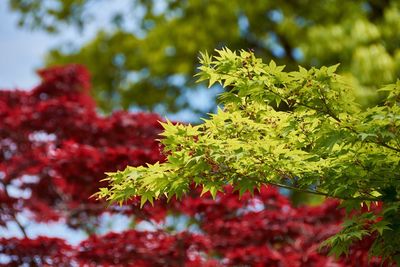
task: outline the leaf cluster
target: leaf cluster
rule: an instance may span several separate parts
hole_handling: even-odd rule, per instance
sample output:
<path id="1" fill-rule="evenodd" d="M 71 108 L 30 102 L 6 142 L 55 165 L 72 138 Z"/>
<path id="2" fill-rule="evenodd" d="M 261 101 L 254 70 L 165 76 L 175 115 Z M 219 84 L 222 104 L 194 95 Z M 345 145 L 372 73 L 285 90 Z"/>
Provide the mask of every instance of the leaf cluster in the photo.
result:
<path id="1" fill-rule="evenodd" d="M 142 204 L 165 195 L 169 198 L 175 196 L 179 198 L 188 191 L 192 183 L 203 186 L 203 193 L 210 192 L 213 197 L 229 183 L 242 194 L 247 191 L 252 192 L 264 183 L 340 199 L 342 203 L 354 217 L 352 224 L 344 224 L 344 233 L 334 237 L 329 243 L 338 254 L 346 251 L 348 244 L 367 235 L 376 236 L 374 251 L 381 256 L 392 258 L 399 253 L 398 246 L 394 246 L 394 237 L 400 237 L 396 219 L 400 188 L 399 177 L 399 154 L 400 150 L 399 135 L 400 119 L 399 104 L 400 82 L 382 88 L 387 96 L 384 104 L 364 110 L 359 107 L 352 95 L 352 89 L 342 76 L 335 73 L 337 66 L 306 69 L 300 67 L 298 71 L 285 72 L 283 66 L 277 66 L 272 60 L 268 65 L 248 51 L 233 52 L 226 48 L 217 51 L 217 56 L 202 54 L 199 81 L 208 80 L 210 86 L 218 82 L 227 89 L 220 97 L 221 108 L 198 126 L 165 123 L 161 141 L 167 158 L 166 162 L 142 167 L 129 167 L 122 171 L 108 174 L 109 188 L 102 189 L 98 196 L 112 202 L 122 202 L 136 196 L 142 196 Z M 362 220 L 361 208 L 377 202 L 381 203 L 381 208 L 367 209 L 370 218 Z M 384 211 L 389 208 L 390 215 Z"/>

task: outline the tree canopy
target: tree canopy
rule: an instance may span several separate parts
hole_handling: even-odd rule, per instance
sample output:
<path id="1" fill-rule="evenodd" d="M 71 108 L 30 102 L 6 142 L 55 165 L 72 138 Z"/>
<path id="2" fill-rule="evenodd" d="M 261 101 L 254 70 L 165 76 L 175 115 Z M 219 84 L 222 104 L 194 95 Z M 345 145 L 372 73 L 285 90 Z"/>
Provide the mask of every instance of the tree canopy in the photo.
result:
<path id="1" fill-rule="evenodd" d="M 193 78 L 197 64 L 198 51 L 208 51 L 225 46 L 235 49 L 253 49 L 256 55 L 269 60 L 273 59 L 280 65 L 286 65 L 288 70 L 295 70 L 300 62 L 305 67 L 341 64 L 340 72 L 349 78 L 359 95 L 373 96 L 375 88 L 385 83 L 394 82 L 400 71 L 400 51 L 398 47 L 400 26 L 399 2 L 394 0 L 320 1 L 270 1 L 262 0 L 250 1 L 230 0 L 206 1 L 200 0 L 178 1 L 174 0 L 156 1 L 132 0 L 127 7 L 118 9 L 110 15 L 110 28 L 100 29 L 95 37 L 81 47 L 72 47 L 64 46 L 49 52 L 46 60 L 49 65 L 72 62 L 81 63 L 89 67 L 93 74 L 94 94 L 102 110 L 133 107 L 164 112 L 175 112 L 184 108 L 199 109 L 192 103 L 189 92 L 203 87 L 194 85 Z M 82 29 L 95 18 L 94 11 L 101 3 L 89 0 L 8 0 L 12 9 L 20 14 L 20 24 L 35 29 L 42 29 L 55 32 L 68 25 L 74 25 Z"/>
<path id="2" fill-rule="evenodd" d="M 123 202 L 135 196 L 141 196 L 143 203 L 163 196 L 180 198 L 189 191 L 191 184 L 201 185 L 204 193 L 209 191 L 214 198 L 228 183 L 241 194 L 247 191 L 252 192 L 265 184 L 273 185 L 340 199 L 350 215 L 341 232 L 327 241 L 337 254 L 346 253 L 351 243 L 366 236 L 375 236 L 375 241 L 370 253 L 398 260 L 400 233 L 398 221 L 400 200 L 399 163 L 400 144 L 399 140 L 400 114 L 399 110 L 400 82 L 380 88 L 384 99 L 382 104 L 362 110 L 351 95 L 352 90 L 346 79 L 335 73 L 337 66 L 307 69 L 300 67 L 299 71 L 285 72 L 283 66 L 277 66 L 272 60 L 268 65 L 248 51 L 233 52 L 228 49 L 221 49 L 213 57 L 203 54 L 201 61 L 199 80 L 208 80 L 211 87 L 217 81 L 227 89 L 220 97 L 222 109 L 198 126 L 165 123 L 162 142 L 167 161 L 143 167 L 129 167 L 122 171 L 108 174 L 109 188 L 103 188 L 98 195 L 112 202 Z"/>

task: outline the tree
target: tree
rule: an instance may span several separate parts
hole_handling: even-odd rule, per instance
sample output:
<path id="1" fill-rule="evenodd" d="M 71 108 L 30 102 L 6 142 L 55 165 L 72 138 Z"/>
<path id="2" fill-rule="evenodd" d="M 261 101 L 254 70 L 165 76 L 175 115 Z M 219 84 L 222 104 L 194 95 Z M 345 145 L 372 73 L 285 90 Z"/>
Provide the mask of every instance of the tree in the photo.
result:
<path id="1" fill-rule="evenodd" d="M 400 136 L 400 119 L 399 114 L 400 82 L 383 87 L 380 91 L 385 96 L 381 104 L 366 110 L 360 109 L 351 94 L 352 89 L 342 76 L 334 74 L 337 66 L 307 69 L 300 67 L 299 71 L 283 72 L 284 66 L 278 66 L 272 61 L 267 65 L 248 51 L 234 52 L 222 48 L 214 58 L 204 54 L 201 60 L 199 80 L 209 80 L 209 87 L 217 81 L 229 89 L 219 97 L 224 108 L 198 126 L 165 123 L 162 142 L 167 161 L 147 166 L 132 167 L 107 175 L 111 187 L 101 189 L 98 195 L 112 202 L 122 202 L 133 197 L 140 196 L 151 202 L 161 196 L 180 197 L 187 193 L 193 183 L 203 187 L 202 193 L 209 192 L 214 197 L 229 184 L 241 195 L 248 191 L 252 192 L 266 184 L 339 199 L 349 214 L 341 231 L 325 242 L 338 255 L 346 253 L 353 242 L 368 237 L 374 238 L 371 254 L 399 262 L 400 234 L 399 216 L 400 196 L 399 170 Z"/>
<path id="2" fill-rule="evenodd" d="M 46 61 L 49 65 L 72 62 L 85 64 L 92 71 L 95 88 L 94 95 L 101 108 L 108 111 L 120 107 L 127 108 L 131 107 L 162 111 L 175 112 L 187 107 L 197 109 L 190 102 L 190 91 L 201 89 L 204 86 L 194 86 L 193 77 L 197 64 L 198 51 L 208 51 L 226 46 L 236 49 L 253 49 L 260 58 L 273 59 L 279 64 L 286 65 L 288 70 L 295 70 L 300 62 L 305 67 L 341 64 L 340 72 L 353 81 L 353 86 L 360 96 L 369 96 L 369 100 L 359 97 L 364 103 L 375 99 L 375 89 L 382 84 L 393 82 L 400 74 L 400 51 L 398 47 L 399 37 L 400 14 L 398 1 L 393 0 L 321 1 L 268 1 L 264 0 L 252 1 L 228 0 L 208 1 L 199 0 L 181 1 L 170 0 L 162 1 L 132 1 L 130 6 L 111 15 L 109 30 L 99 30 L 97 36 L 81 47 L 77 46 L 65 46 L 51 51 L 48 55 Z M 82 29 L 93 20 L 93 12 L 100 3 L 88 0 L 9 0 L 11 8 L 21 14 L 20 24 L 35 29 L 45 29 L 51 32 L 57 31 L 68 25 L 75 25 Z"/>
<path id="3" fill-rule="evenodd" d="M 118 206 L 96 201 L 90 197 L 103 184 L 104 172 L 122 169 L 127 165 L 137 166 L 166 159 L 159 152 L 159 144 L 156 139 L 161 131 L 160 117 L 153 114 L 117 112 L 109 116 L 102 116 L 96 112 L 93 99 L 89 95 L 88 71 L 77 65 L 41 70 L 42 83 L 30 91 L 0 91 L 0 222 L 2 227 L 18 226 L 21 233 L 15 237 L 0 237 L 0 266 L 235 266 L 239 265 L 262 266 L 330 266 L 334 263 L 338 266 L 360 265 L 365 267 L 369 261 L 367 252 L 372 240 L 352 247 L 349 257 L 336 259 L 327 255 L 326 249 L 318 251 L 319 242 L 337 231 L 345 213 L 337 207 L 337 202 L 331 200 L 317 207 L 304 206 L 296 208 L 274 188 L 261 187 L 259 192 L 252 196 L 245 192 L 241 197 L 230 187 L 214 201 L 208 193 L 200 197 L 201 189 L 195 188 L 181 201 L 160 199 L 152 206 L 148 203 L 139 208 L 141 200 L 137 198 Z M 63 222 L 73 229 L 83 229 L 89 236 L 75 246 L 61 238 L 31 235 L 30 226 L 38 222 Z M 101 236 L 98 229 L 104 214 L 120 214 L 132 221 L 130 228 L 118 233 L 112 232 Z M 380 266 L 380 258 L 372 258 L 370 266 Z M 138 227 L 144 222 L 150 225 L 145 229 Z"/>

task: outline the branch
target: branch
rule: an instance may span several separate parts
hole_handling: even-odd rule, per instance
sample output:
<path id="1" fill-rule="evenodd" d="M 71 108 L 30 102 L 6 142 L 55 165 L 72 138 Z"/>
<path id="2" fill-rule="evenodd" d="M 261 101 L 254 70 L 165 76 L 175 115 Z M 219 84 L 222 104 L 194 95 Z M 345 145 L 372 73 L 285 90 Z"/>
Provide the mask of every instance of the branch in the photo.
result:
<path id="1" fill-rule="evenodd" d="M 14 221 L 25 238 L 29 238 L 26 231 L 24 226 L 22 225 L 14 213 L 12 216 Z"/>
<path id="2" fill-rule="evenodd" d="M 15 213 L 12 213 L 11 216 L 21 232 L 25 238 L 29 238 L 25 229 L 25 228 L 18 219 Z M 11 198 L 11 197 L 8 192 L 7 188 L 7 184 L 3 181 L 0 181 L 4 188 L 4 192 L 7 198 Z"/>
<path id="3" fill-rule="evenodd" d="M 372 198 L 364 197 L 360 198 L 346 197 L 334 196 L 327 193 L 315 190 L 313 190 L 303 189 L 291 186 L 278 183 L 264 181 L 264 183 L 266 183 L 275 186 L 300 192 L 313 194 L 328 197 L 335 198 L 343 200 L 349 200 L 368 201 L 382 201 L 382 199 L 378 198 Z"/>
<path id="4" fill-rule="evenodd" d="M 274 182 L 264 180 L 260 179 L 248 178 L 250 179 L 258 182 L 261 184 L 267 184 L 287 189 L 292 190 L 299 192 L 307 193 L 333 198 L 344 200 L 348 200 L 367 201 L 382 201 L 382 199 L 381 198 L 359 197 L 344 197 L 332 195 L 328 193 L 315 190 L 304 189 L 292 186 Z M 269 167 L 278 173 L 280 172 L 280 171 L 270 164 Z M 226 165 L 231 172 L 235 172 L 236 171 L 228 166 L 230 165 Z M 262 160 L 258 159 L 260 163 L 265 164 Z"/>
<path id="5" fill-rule="evenodd" d="M 280 39 L 281 44 L 285 51 L 286 56 L 287 56 L 290 62 L 295 63 L 296 63 L 296 59 L 294 57 L 292 53 L 293 51 L 293 49 L 289 41 L 285 36 L 281 34 L 276 31 L 275 33 L 277 34 L 279 41 Z"/>
<path id="6" fill-rule="evenodd" d="M 372 142 L 374 143 L 382 146 L 395 151 L 398 152 L 400 152 L 400 149 L 399 149 L 387 144 L 388 143 L 378 142 Z"/>

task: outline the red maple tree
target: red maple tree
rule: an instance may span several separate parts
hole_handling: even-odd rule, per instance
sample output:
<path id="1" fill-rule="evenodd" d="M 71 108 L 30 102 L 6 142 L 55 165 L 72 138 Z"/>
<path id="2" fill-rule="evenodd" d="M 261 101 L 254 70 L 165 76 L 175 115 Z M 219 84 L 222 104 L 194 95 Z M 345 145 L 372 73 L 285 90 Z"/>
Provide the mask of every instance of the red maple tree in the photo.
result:
<path id="1" fill-rule="evenodd" d="M 219 194 L 215 201 L 208 195 L 200 197 L 199 188 L 194 188 L 190 194 L 180 201 L 158 201 L 152 206 L 147 204 L 140 210 L 138 198 L 123 206 L 110 206 L 89 197 L 107 184 L 102 181 L 105 172 L 123 169 L 128 165 L 136 166 L 163 160 L 157 140 L 162 129 L 159 123 L 160 117 L 154 114 L 140 113 L 116 112 L 109 116 L 98 114 L 94 100 L 90 96 L 89 74 L 82 66 L 72 65 L 38 71 L 43 83 L 29 91 L 0 91 L 0 227 L 7 228 L 13 224 L 18 226 L 22 237 L 0 238 L 0 266 L 291 266 L 379 266 L 379 259 L 368 259 L 367 251 L 372 241 L 365 240 L 352 249 L 349 257 L 336 259 L 327 255 L 327 250 L 318 250 L 320 242 L 337 231 L 345 215 L 334 200 L 315 207 L 294 207 L 286 197 L 280 194 L 277 189 L 264 187 L 253 196 L 246 194 L 239 199 L 238 193 L 227 187 L 227 194 Z M 71 228 L 84 230 L 89 236 L 77 245 L 72 245 L 65 239 L 44 236 L 30 237 L 29 230 L 20 220 L 21 216 L 35 222 L 62 222 Z M 133 226 L 120 233 L 96 234 L 103 214 L 123 214 L 130 220 L 148 222 L 147 230 L 141 230 Z"/>

